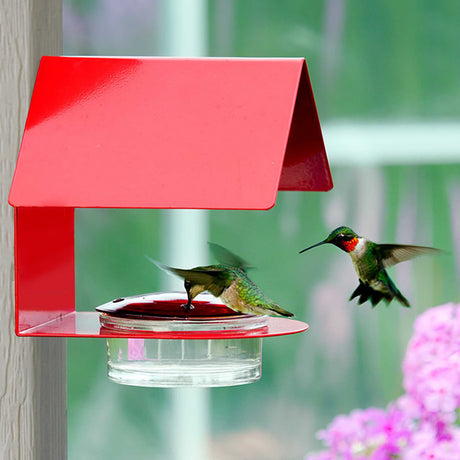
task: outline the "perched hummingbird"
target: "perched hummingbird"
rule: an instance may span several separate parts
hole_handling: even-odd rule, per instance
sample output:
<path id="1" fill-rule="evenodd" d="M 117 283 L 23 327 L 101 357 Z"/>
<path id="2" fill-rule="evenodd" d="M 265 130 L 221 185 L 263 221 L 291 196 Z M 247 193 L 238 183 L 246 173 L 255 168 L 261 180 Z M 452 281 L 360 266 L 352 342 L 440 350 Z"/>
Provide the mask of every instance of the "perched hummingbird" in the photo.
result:
<path id="1" fill-rule="evenodd" d="M 184 278 L 184 284 L 187 294 L 187 303 L 183 305 L 186 311 L 194 308 L 191 302 L 197 295 L 204 291 L 208 291 L 213 295 L 220 298 L 225 305 L 236 312 L 257 315 L 273 314 L 281 316 L 292 317 L 292 313 L 285 310 L 266 296 L 261 290 L 247 275 L 246 270 L 251 267 L 243 260 L 218 244 L 209 243 L 212 252 L 221 263 L 216 265 L 200 266 L 189 269 L 183 269 L 170 267 L 148 258 L 161 269 Z"/>
<path id="2" fill-rule="evenodd" d="M 383 299 L 387 304 L 395 297 L 404 307 L 410 307 L 408 300 L 402 295 L 389 276 L 385 268 L 424 254 L 437 254 L 443 252 L 438 249 L 420 246 L 391 244 L 378 244 L 358 235 L 348 227 L 342 226 L 332 231 L 326 239 L 299 252 L 302 253 L 313 248 L 327 243 L 331 243 L 349 254 L 359 278 L 359 284 L 349 300 L 359 296 L 358 304 L 361 304 L 370 299 L 373 307 Z"/>

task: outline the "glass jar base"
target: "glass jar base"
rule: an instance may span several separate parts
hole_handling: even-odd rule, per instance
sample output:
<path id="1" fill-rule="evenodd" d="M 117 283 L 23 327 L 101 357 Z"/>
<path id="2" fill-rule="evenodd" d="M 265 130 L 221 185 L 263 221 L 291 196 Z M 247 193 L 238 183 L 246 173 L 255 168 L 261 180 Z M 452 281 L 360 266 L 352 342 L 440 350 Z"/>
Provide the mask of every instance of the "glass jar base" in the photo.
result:
<path id="1" fill-rule="evenodd" d="M 108 359 L 108 376 L 112 381 L 126 385 L 156 387 L 215 387 L 241 385 L 254 382 L 260 378 L 261 374 L 262 352 L 262 338 L 246 339 L 189 340 L 147 339 L 130 339 L 107 339 Z"/>
<path id="2" fill-rule="evenodd" d="M 240 385 L 252 383 L 260 379 L 261 375 L 261 358 L 249 360 L 235 361 L 210 362 L 206 360 L 193 360 L 189 361 L 163 360 L 159 362 L 151 361 L 138 361 L 108 362 L 108 375 L 109 379 L 119 384 L 148 387 L 219 387 Z"/>

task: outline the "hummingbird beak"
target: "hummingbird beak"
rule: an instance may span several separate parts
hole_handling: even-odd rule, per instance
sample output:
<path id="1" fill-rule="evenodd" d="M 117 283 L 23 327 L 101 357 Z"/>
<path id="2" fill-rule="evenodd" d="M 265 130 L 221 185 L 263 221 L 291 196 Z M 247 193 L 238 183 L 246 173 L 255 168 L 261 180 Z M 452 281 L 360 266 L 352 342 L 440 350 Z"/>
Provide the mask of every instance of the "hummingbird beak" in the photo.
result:
<path id="1" fill-rule="evenodd" d="M 328 243 L 328 241 L 322 241 L 318 243 L 302 250 L 298 252 L 300 253 L 298 254 L 300 254 L 315 247 Z"/>

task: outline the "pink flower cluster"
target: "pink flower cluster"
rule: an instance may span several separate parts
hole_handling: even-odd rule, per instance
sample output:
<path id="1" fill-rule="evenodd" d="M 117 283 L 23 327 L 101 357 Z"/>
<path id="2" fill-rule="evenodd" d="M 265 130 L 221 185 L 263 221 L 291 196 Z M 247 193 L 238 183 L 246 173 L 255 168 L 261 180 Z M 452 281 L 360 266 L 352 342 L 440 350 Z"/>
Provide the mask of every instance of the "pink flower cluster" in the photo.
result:
<path id="1" fill-rule="evenodd" d="M 460 460 L 460 430 L 458 417 L 460 405 L 460 306 L 451 303 L 430 309 L 418 317 L 414 326 L 414 333 L 409 343 L 403 365 L 405 394 L 388 406 L 386 410 L 374 408 L 353 411 L 347 416 L 341 415 L 336 417 L 327 429 L 319 432 L 318 436 L 324 443 L 328 450 L 308 455 L 305 460 L 395 460 Z"/>
<path id="2" fill-rule="evenodd" d="M 457 415 L 456 411 L 460 406 L 460 308 L 453 304 L 446 304 L 429 310 L 418 317 L 414 326 L 414 333 L 409 343 L 403 365 L 404 378 L 403 383 L 407 395 L 412 398 L 419 407 L 421 417 L 425 419 L 438 418 L 447 423 L 455 423 Z"/>
<path id="3" fill-rule="evenodd" d="M 343 459 L 349 460 L 354 459 L 358 460 L 370 458 L 377 460 L 385 460 L 393 458 L 399 454 L 402 448 L 406 446 L 410 437 L 411 431 L 403 412 L 395 407 L 389 407 L 388 410 L 369 408 L 365 410 L 354 410 L 347 416 L 337 416 L 327 429 L 318 433 L 318 437 L 329 447 L 329 451 L 308 456 L 307 460 L 330 460 Z"/>

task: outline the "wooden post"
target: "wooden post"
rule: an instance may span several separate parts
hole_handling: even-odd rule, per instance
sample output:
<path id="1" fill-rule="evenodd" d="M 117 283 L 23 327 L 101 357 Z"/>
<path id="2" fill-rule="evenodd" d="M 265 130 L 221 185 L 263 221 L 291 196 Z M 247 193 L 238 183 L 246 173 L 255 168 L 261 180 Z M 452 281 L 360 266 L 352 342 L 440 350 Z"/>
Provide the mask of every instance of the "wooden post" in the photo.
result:
<path id="1" fill-rule="evenodd" d="M 0 54 L 1 58 L 0 73 L 0 260 L 0 458 L 5 460 L 28 459 L 65 459 L 67 455 L 66 372 L 66 339 L 54 338 L 17 338 L 14 333 L 14 246 L 13 211 L 7 201 L 17 155 L 40 57 L 46 54 L 62 54 L 62 0 L 26 0 L 20 1 L 0 0 Z"/>

